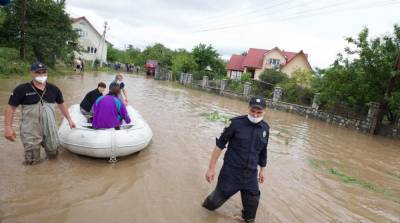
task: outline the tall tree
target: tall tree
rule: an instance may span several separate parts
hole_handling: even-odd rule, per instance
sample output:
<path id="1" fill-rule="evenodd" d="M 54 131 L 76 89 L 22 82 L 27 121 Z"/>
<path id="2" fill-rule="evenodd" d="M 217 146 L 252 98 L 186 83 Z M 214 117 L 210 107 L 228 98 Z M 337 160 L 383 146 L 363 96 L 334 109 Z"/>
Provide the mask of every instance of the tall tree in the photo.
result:
<path id="1" fill-rule="evenodd" d="M 67 54 L 71 54 L 77 44 L 71 44 L 77 41 L 77 34 L 72 28 L 71 21 L 68 15 L 65 11 L 65 1 L 41 0 L 14 0 L 6 9 L 6 18 L 0 32 L 0 45 L 20 48 L 21 58 L 25 57 L 26 54 L 33 54 L 36 60 L 42 61 L 50 65 L 54 64 L 56 59 L 64 58 Z M 23 15 L 26 10 L 26 16 Z"/>
<path id="2" fill-rule="evenodd" d="M 346 55 L 339 55 L 335 62 L 327 69 L 322 71 L 322 77 L 319 81 L 319 89 L 321 92 L 321 99 L 329 104 L 345 103 L 356 106 L 362 106 L 371 101 L 380 103 L 380 112 L 378 118 L 378 125 L 377 131 L 379 131 L 379 127 L 385 115 L 389 121 L 393 123 L 398 117 L 394 111 L 399 108 L 393 107 L 396 103 L 389 103 L 393 98 L 396 92 L 400 92 L 399 71 L 395 69 L 396 58 L 400 53 L 400 27 L 394 24 L 394 30 L 393 34 L 386 34 L 381 37 L 369 38 L 369 33 L 367 28 L 363 29 L 356 38 L 347 38 L 349 46 L 345 48 Z"/>

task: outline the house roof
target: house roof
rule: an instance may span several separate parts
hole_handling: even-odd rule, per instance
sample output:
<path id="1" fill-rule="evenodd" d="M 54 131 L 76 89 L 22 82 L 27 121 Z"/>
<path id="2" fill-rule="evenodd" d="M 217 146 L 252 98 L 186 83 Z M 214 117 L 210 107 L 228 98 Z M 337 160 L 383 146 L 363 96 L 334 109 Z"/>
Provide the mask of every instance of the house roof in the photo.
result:
<path id="1" fill-rule="evenodd" d="M 228 64 L 227 65 L 227 69 L 230 70 L 235 70 L 242 71 L 244 70 L 243 63 L 246 57 L 247 56 L 237 55 L 232 55 Z"/>
<path id="2" fill-rule="evenodd" d="M 81 20 L 85 20 L 93 30 L 95 30 L 96 33 L 100 36 L 102 36 L 102 34 L 99 34 L 101 33 L 97 31 L 97 30 L 89 21 L 85 16 L 81 16 L 81 17 L 72 18 L 71 21 L 72 19 L 72 23 L 76 23 L 80 21 Z M 107 44 L 108 44 L 112 45 L 109 41 L 105 40 Z"/>
<path id="3" fill-rule="evenodd" d="M 227 67 L 228 70 L 238 70 L 243 71 L 245 66 L 246 67 L 247 67 L 259 69 L 263 67 L 263 60 L 266 54 L 273 51 L 274 50 L 278 50 L 286 59 L 284 66 L 291 62 L 294 58 L 300 54 L 304 55 L 308 61 L 308 55 L 301 51 L 297 53 L 295 52 L 291 52 L 280 50 L 280 49 L 276 47 L 270 50 L 263 49 L 251 48 L 248 51 L 247 56 L 232 55 Z"/>
<path id="4" fill-rule="evenodd" d="M 257 68 L 262 68 L 263 60 L 264 56 L 268 51 L 268 50 L 252 48 L 250 48 L 247 55 L 244 60 L 242 66 L 246 67 Z"/>
<path id="5" fill-rule="evenodd" d="M 308 60 L 308 55 L 303 52 L 303 50 L 299 51 L 301 52 L 295 54 L 289 59 L 287 61 L 283 66 L 282 68 L 289 64 L 292 60 L 298 56 L 304 56 L 306 60 L 307 64 L 306 64 L 309 68 L 310 69 L 312 70 L 312 68 Z"/>

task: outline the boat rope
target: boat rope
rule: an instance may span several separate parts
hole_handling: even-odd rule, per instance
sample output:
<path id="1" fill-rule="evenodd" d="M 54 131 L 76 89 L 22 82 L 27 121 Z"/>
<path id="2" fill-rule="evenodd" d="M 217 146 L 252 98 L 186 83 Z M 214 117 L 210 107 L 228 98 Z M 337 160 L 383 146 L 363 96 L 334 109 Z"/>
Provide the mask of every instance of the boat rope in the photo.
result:
<path id="1" fill-rule="evenodd" d="M 113 164 L 117 162 L 116 151 L 116 146 L 117 148 L 116 141 L 116 130 L 112 130 L 111 139 L 111 147 L 109 163 L 112 163 Z"/>

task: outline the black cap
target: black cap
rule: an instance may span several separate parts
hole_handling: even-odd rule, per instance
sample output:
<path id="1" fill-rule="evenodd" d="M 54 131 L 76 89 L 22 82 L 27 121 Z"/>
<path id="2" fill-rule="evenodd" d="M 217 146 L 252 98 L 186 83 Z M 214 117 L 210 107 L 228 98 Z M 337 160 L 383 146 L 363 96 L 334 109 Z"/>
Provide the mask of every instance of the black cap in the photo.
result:
<path id="1" fill-rule="evenodd" d="M 31 71 L 35 72 L 38 71 L 44 70 L 47 71 L 47 69 L 46 65 L 40 62 L 37 62 L 31 65 Z"/>
<path id="2" fill-rule="evenodd" d="M 249 102 L 249 106 L 251 107 L 255 107 L 261 109 L 265 109 L 266 107 L 266 102 L 264 98 L 259 96 L 255 96 L 251 98 Z"/>

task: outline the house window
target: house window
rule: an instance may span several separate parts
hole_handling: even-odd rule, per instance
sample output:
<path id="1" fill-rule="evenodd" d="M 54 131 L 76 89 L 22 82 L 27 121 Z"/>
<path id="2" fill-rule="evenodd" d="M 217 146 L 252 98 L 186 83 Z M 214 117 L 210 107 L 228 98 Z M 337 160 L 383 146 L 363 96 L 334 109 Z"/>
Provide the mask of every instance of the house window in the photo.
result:
<path id="1" fill-rule="evenodd" d="M 94 53 L 97 53 L 97 48 L 94 48 Z"/>
<path id="2" fill-rule="evenodd" d="M 90 47 L 87 47 L 87 52 L 90 53 Z"/>
<path id="3" fill-rule="evenodd" d="M 236 80 L 240 80 L 242 72 L 240 71 L 236 71 L 232 70 L 231 73 L 231 79 Z"/>
<path id="4" fill-rule="evenodd" d="M 274 68 L 279 66 L 280 65 L 280 61 L 281 60 L 277 59 L 270 58 L 268 62 L 273 68 L 274 66 Z"/>
<path id="5" fill-rule="evenodd" d="M 87 35 L 88 35 L 86 31 L 84 31 L 81 29 L 78 28 L 74 30 L 77 32 L 77 33 L 79 37 L 87 37 Z"/>

